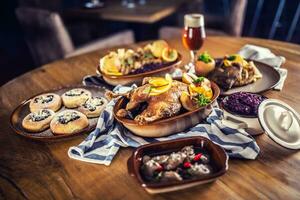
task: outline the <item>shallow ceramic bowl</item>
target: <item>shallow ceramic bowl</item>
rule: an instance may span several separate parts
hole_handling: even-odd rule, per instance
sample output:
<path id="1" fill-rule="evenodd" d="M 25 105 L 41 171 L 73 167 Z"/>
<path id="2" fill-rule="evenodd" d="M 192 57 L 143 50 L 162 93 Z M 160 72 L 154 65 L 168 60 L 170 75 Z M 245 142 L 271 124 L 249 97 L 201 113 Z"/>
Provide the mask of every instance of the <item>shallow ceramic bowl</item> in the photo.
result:
<path id="1" fill-rule="evenodd" d="M 264 130 L 261 125 L 259 121 L 258 116 L 251 116 L 238 114 L 231 111 L 227 108 L 224 105 L 224 100 L 219 103 L 220 107 L 223 111 L 224 115 L 224 117 L 222 121 L 223 124 L 234 129 L 245 129 L 246 132 L 253 136 L 259 135 L 264 133 Z M 263 96 L 266 100 L 268 98 L 264 96 Z M 228 98 L 227 96 L 224 98 Z"/>
<path id="2" fill-rule="evenodd" d="M 212 112 L 212 105 L 216 100 L 220 94 L 220 90 L 218 86 L 213 82 L 211 82 L 213 93 L 213 97 L 211 103 L 205 106 L 199 108 L 193 111 L 189 111 L 169 118 L 156 121 L 152 123 L 141 125 L 136 122 L 136 121 L 129 119 L 118 117 L 116 114 L 118 110 L 125 107 L 126 101 L 125 97 L 120 98 L 117 102 L 114 108 L 114 116 L 116 120 L 132 132 L 137 135 L 144 137 L 160 137 L 165 136 L 176 133 L 181 132 L 200 123 L 204 119 Z"/>
<path id="3" fill-rule="evenodd" d="M 152 194 L 168 192 L 180 190 L 207 183 L 212 182 L 216 180 L 225 173 L 228 169 L 228 157 L 225 152 L 220 146 L 215 144 L 211 141 L 206 138 L 200 136 L 198 137 L 190 137 L 155 143 L 142 146 L 136 149 L 128 160 L 127 165 L 128 169 L 128 173 L 132 176 L 136 178 L 140 185 L 148 192 Z M 150 156 L 173 152 L 178 151 L 182 148 L 189 145 L 200 147 L 206 150 L 211 157 L 211 162 L 214 169 L 213 173 L 209 175 L 197 178 L 180 181 L 172 182 L 156 183 L 145 181 L 140 173 L 140 169 L 142 164 L 142 159 L 144 155 L 150 155 Z"/>
<path id="4" fill-rule="evenodd" d="M 101 70 L 99 65 L 97 69 L 97 74 L 103 77 L 104 81 L 111 85 L 115 86 L 120 84 L 121 85 L 129 85 L 136 84 L 140 85 L 141 84 L 144 77 L 157 76 L 163 76 L 167 73 L 172 73 L 181 62 L 182 61 L 182 57 L 179 53 L 178 56 L 177 60 L 169 64 L 165 64 L 167 65 L 154 70 L 142 73 L 129 75 L 125 75 L 117 76 L 104 74 Z"/>

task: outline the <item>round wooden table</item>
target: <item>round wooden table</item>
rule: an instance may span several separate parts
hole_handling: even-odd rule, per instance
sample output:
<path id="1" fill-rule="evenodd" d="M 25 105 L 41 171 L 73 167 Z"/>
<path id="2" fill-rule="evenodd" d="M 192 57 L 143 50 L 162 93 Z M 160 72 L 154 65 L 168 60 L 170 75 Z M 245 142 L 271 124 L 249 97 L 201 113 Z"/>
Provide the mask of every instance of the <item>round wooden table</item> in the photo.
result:
<path id="1" fill-rule="evenodd" d="M 92 164 L 78 161 L 68 158 L 67 151 L 69 147 L 80 143 L 87 135 L 82 135 L 69 140 L 52 143 L 43 143 L 29 140 L 15 134 L 9 125 L 9 117 L 12 111 L 19 103 L 35 94 L 55 88 L 69 85 L 80 84 L 84 75 L 94 74 L 100 57 L 106 54 L 109 50 L 102 50 L 80 56 L 58 61 L 41 67 L 14 79 L 1 87 L 0 125 L 0 197 L 5 197 L 9 199 L 14 199 L 18 197 L 32 199 L 131 199 L 180 199 L 184 200 L 193 199 L 300 199 L 300 152 L 283 148 L 272 141 L 266 134 L 256 137 L 261 150 L 257 159 L 253 161 L 232 159 L 229 163 L 229 171 L 215 183 L 171 193 L 155 195 L 148 194 L 127 172 L 127 160 L 132 152 L 131 148 L 121 149 L 109 167 L 102 165 Z M 216 57 L 221 57 L 225 54 L 235 53 L 245 44 L 251 44 L 260 45 L 271 49 L 275 54 L 284 56 L 287 60 L 283 67 L 288 69 L 288 77 L 282 92 L 272 91 L 264 94 L 270 98 L 276 98 L 284 101 L 300 112 L 300 46 L 281 42 L 267 40 L 246 38 L 214 37 L 208 37 L 202 50 L 206 50 Z M 181 40 L 168 41 L 183 54 L 184 64 L 189 60 L 188 52 L 181 46 Z M 134 47 L 138 45 L 130 45 Z"/>

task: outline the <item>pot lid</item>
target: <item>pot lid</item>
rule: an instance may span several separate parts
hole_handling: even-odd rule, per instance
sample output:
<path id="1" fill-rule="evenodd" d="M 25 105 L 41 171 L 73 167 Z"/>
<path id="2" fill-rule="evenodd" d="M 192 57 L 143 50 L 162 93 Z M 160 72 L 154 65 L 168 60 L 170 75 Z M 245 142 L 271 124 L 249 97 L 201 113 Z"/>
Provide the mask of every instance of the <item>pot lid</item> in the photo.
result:
<path id="1" fill-rule="evenodd" d="M 295 110 L 285 103 L 279 100 L 273 99 L 267 99 L 262 102 L 259 107 L 258 112 L 258 118 L 264 130 L 266 131 L 267 135 L 277 143 L 287 148 L 294 149 L 300 149 L 300 116 Z"/>

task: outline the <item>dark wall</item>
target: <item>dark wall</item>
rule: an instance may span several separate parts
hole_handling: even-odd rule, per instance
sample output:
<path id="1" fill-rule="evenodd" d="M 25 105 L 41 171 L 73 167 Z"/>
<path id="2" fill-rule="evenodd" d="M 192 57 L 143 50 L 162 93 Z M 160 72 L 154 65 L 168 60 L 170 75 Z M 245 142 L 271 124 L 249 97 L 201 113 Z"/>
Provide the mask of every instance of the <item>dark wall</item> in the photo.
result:
<path id="1" fill-rule="evenodd" d="M 46 8 L 60 12 L 67 7 L 79 5 L 85 0 L 10 0 L 2 2 L 0 10 L 1 14 L 0 23 L 0 63 L 2 71 L 0 77 L 0 85 L 21 74 L 34 68 L 34 64 L 31 58 L 29 50 L 23 37 L 23 33 L 17 20 L 15 14 L 15 8 L 20 5 Z M 176 25 L 178 17 L 175 14 L 153 25 L 144 25 L 142 26 L 131 23 L 121 23 L 106 21 L 80 21 L 64 19 L 75 45 L 79 45 L 96 38 L 102 37 L 116 31 L 127 28 L 138 30 L 136 33 L 136 38 L 138 41 L 148 39 L 153 39 L 157 37 L 157 33 L 153 31 L 164 25 Z M 265 0 L 260 17 L 258 21 L 257 26 L 252 35 L 251 32 L 251 26 L 256 9 L 257 4 L 259 0 L 248 0 L 247 12 L 244 25 L 243 36 L 247 36 L 268 38 L 273 21 L 279 4 L 283 0 Z M 285 40 L 295 14 L 299 0 L 286 0 L 282 14 L 276 27 L 276 31 L 274 35 L 274 39 L 279 40 Z M 226 11 L 225 1 L 230 2 L 230 0 L 204 0 L 206 4 L 205 10 L 219 16 L 231 11 Z M 300 43 L 300 30 L 299 21 L 294 34 L 291 40 L 294 43 Z"/>
<path id="2" fill-rule="evenodd" d="M 0 11 L 2 16 L 0 19 L 0 58 L 1 74 L 0 85 L 4 83 L 14 77 L 31 69 L 33 65 L 33 61 L 32 60 L 28 49 L 23 37 L 22 31 L 19 25 L 15 16 L 14 11 L 17 5 L 17 0 L 10 0 L 8 1 L 4 1 L 1 5 Z"/>
<path id="3" fill-rule="evenodd" d="M 248 0 L 247 11 L 246 17 L 244 25 L 243 35 L 248 36 L 264 38 L 269 38 L 273 22 L 275 17 L 278 12 L 279 15 L 279 6 L 283 1 L 283 9 L 278 22 L 275 26 L 276 27 L 274 35 L 271 39 L 286 41 L 288 33 L 291 27 L 293 19 L 294 19 L 296 11 L 300 3 L 300 0 L 264 0 L 261 12 L 256 28 L 251 35 L 251 27 L 255 13 L 257 10 L 257 5 L 260 0 Z M 300 19 L 299 19 L 293 36 L 289 42 L 296 43 L 300 44 Z"/>

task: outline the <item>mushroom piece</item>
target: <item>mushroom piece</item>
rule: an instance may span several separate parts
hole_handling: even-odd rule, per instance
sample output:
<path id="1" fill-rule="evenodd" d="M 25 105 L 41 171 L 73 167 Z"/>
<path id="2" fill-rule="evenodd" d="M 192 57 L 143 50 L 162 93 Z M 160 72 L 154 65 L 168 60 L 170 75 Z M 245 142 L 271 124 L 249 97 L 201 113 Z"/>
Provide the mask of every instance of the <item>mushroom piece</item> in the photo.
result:
<path id="1" fill-rule="evenodd" d="M 172 170 L 177 168 L 186 158 L 186 154 L 185 154 L 181 152 L 176 152 L 178 153 L 172 152 L 174 153 L 171 153 L 167 161 L 164 165 L 164 168 L 167 170 Z"/>
<path id="2" fill-rule="evenodd" d="M 152 177 L 154 176 L 154 172 L 159 171 L 161 171 L 162 167 L 159 163 L 151 159 L 149 160 L 144 163 L 143 174 L 148 177 Z"/>
<path id="3" fill-rule="evenodd" d="M 195 163 L 194 166 L 193 164 L 189 170 L 189 173 L 192 175 L 197 176 L 201 176 L 205 175 L 210 174 L 212 170 L 208 165 Z"/>
<path id="4" fill-rule="evenodd" d="M 193 146 L 186 146 L 182 148 L 181 151 L 182 152 L 187 155 L 188 160 L 192 160 L 194 158 L 195 154 Z"/>
<path id="5" fill-rule="evenodd" d="M 182 178 L 177 172 L 173 171 L 165 171 L 167 172 L 163 172 L 161 177 L 161 181 L 163 182 L 176 181 L 181 181 L 182 179 Z"/>
<path id="6" fill-rule="evenodd" d="M 161 156 L 156 156 L 152 158 L 152 159 L 162 165 L 166 163 L 169 158 L 169 156 L 167 155 L 159 155 Z"/>

